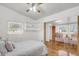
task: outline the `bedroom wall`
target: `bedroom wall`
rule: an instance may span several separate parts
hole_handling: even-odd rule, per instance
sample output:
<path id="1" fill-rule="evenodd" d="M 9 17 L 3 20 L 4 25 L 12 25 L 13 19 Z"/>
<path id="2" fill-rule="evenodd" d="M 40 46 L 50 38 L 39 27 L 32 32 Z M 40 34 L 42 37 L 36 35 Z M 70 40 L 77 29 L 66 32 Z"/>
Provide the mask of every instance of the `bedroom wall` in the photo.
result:
<path id="1" fill-rule="evenodd" d="M 57 20 L 64 20 L 68 19 L 68 17 L 72 18 L 73 16 L 76 20 L 77 18 L 77 17 L 79 14 L 79 6 L 72 8 L 58 13 L 51 15 L 37 20 L 40 22 L 40 39 L 43 40 L 44 40 L 44 22 L 49 22 Z"/>
<path id="2" fill-rule="evenodd" d="M 39 34 L 38 33 L 40 32 L 36 31 L 25 31 L 21 34 L 11 35 L 8 34 L 8 22 L 13 22 L 22 23 L 24 25 L 27 21 L 32 22 L 34 23 L 33 24 L 35 23 L 34 22 L 37 23 L 37 21 L 34 21 L 34 20 L 28 17 L 22 15 L 12 10 L 1 5 L 0 6 L 0 37 L 3 37 L 1 38 L 6 39 L 8 36 L 8 39 L 15 41 L 29 40 L 31 39 L 34 40 L 39 40 Z M 35 25 L 36 26 L 38 27 L 38 25 Z M 33 28 L 36 29 L 37 29 L 37 28 Z"/>

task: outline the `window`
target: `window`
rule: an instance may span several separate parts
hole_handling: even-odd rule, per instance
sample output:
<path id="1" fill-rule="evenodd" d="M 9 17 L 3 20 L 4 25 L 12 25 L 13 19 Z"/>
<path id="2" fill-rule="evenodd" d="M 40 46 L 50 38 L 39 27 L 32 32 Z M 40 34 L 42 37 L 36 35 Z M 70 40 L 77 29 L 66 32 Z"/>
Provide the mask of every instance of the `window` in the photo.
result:
<path id="1" fill-rule="evenodd" d="M 8 34 L 22 34 L 23 32 L 23 27 L 22 23 L 12 22 L 8 22 Z"/>
<path id="2" fill-rule="evenodd" d="M 76 23 L 68 25 L 70 26 L 70 32 L 77 32 L 77 24 Z"/>
<path id="3" fill-rule="evenodd" d="M 61 32 L 59 33 L 63 32 L 67 32 L 68 30 L 68 25 L 63 25 L 65 24 L 61 25 L 57 25 L 56 28 L 56 32 Z"/>

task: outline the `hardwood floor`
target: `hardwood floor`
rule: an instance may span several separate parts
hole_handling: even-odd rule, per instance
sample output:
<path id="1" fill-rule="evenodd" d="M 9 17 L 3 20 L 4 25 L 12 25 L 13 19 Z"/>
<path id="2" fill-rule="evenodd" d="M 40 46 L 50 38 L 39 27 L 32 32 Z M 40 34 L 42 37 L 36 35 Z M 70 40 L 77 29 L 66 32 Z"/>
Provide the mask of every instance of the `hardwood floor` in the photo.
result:
<path id="1" fill-rule="evenodd" d="M 50 42 L 46 42 L 46 46 L 48 47 L 48 55 L 51 56 L 58 56 L 59 54 L 59 50 L 63 50 L 63 51 L 67 52 L 67 56 L 71 55 L 69 54 L 76 55 L 77 55 L 77 46 L 76 45 L 64 44 L 63 42 L 51 41 Z"/>

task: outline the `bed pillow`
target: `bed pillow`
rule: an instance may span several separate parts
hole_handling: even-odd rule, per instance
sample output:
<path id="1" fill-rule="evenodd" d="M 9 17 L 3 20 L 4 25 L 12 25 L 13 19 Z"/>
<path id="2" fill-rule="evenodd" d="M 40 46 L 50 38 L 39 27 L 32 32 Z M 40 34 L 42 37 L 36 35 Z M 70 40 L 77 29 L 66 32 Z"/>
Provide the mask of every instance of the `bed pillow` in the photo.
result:
<path id="1" fill-rule="evenodd" d="M 9 52 L 13 51 L 14 47 L 14 46 L 11 41 L 6 40 L 5 42 L 5 46 L 8 52 Z"/>
<path id="2" fill-rule="evenodd" d="M 5 42 L 1 40 L 0 41 L 0 55 L 4 56 L 7 52 L 6 48 L 5 47 Z"/>

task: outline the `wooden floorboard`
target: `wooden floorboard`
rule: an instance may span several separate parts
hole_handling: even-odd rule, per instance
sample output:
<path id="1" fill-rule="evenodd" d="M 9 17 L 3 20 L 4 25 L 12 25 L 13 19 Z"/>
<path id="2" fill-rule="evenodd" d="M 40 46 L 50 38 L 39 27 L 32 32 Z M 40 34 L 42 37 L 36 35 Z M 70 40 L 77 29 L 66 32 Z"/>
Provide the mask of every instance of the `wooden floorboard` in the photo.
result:
<path id="1" fill-rule="evenodd" d="M 76 45 L 66 44 L 65 44 L 62 42 L 54 41 L 56 42 L 51 41 L 50 42 L 46 42 L 46 45 L 48 49 L 48 55 L 51 56 L 58 56 L 58 52 L 59 50 L 63 50 L 67 52 L 69 54 L 70 53 L 74 55 L 77 55 L 77 46 Z"/>

